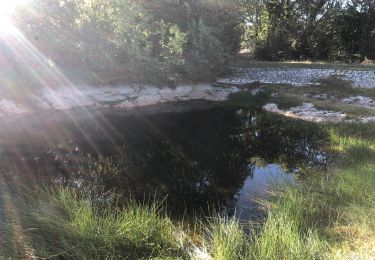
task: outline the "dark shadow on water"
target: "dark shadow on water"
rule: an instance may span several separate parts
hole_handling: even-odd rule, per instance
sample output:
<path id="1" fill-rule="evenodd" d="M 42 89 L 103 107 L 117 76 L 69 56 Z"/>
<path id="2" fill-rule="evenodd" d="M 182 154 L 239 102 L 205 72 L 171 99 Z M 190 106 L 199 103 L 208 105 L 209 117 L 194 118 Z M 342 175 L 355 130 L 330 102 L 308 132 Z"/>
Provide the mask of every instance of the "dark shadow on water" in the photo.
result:
<path id="1" fill-rule="evenodd" d="M 293 182 L 295 173 L 311 167 L 326 167 L 326 154 L 319 148 L 324 137 L 315 124 L 308 124 L 253 110 L 244 110 L 219 106 L 210 106 L 210 108 L 196 110 L 166 111 L 158 113 L 128 112 L 115 111 L 91 114 L 72 121 L 71 115 L 63 114 L 57 118 L 39 119 L 27 124 L 23 122 L 14 122 L 8 127 L 3 128 L 0 133 L 2 160 L 3 168 L 16 166 L 24 173 L 25 177 L 38 183 L 62 184 L 83 191 L 93 197 L 99 203 L 113 203 L 115 193 L 119 202 L 123 201 L 130 195 L 142 201 L 146 196 L 157 194 L 158 198 L 167 197 L 168 208 L 172 214 L 182 214 L 186 212 L 204 212 L 209 208 L 218 208 L 231 216 L 235 213 L 243 218 L 257 217 L 256 205 L 250 200 L 256 196 L 263 196 L 271 183 L 283 181 Z"/>

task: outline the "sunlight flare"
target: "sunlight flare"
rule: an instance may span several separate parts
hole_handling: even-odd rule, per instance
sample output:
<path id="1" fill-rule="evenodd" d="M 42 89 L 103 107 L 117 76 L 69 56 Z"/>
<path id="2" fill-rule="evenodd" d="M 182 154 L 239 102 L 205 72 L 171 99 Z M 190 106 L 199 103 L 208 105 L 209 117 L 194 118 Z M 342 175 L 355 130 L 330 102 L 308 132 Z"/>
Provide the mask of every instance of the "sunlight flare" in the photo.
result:
<path id="1" fill-rule="evenodd" d="M 11 18 L 17 8 L 26 4 L 31 1 L 29 0 L 0 0 L 0 32 L 9 32 L 14 30 L 14 26 Z"/>
<path id="2" fill-rule="evenodd" d="M 10 15 L 13 14 L 16 9 L 21 6 L 26 4 L 31 1 L 29 0 L 0 0 L 0 13 L 1 15 L 6 14 Z"/>
<path id="3" fill-rule="evenodd" d="M 0 32 L 6 32 L 12 30 L 13 30 L 13 25 L 9 16 L 8 14 L 3 11 L 0 11 Z"/>

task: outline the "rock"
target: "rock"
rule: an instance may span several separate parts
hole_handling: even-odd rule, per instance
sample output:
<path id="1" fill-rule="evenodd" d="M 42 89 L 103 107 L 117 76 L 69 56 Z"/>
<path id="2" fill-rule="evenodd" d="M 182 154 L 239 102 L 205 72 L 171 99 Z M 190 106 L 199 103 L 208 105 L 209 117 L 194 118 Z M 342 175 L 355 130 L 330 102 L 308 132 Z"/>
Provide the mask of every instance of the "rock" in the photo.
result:
<path id="1" fill-rule="evenodd" d="M 232 84 L 243 85 L 257 82 L 269 84 L 288 84 L 297 86 L 316 85 L 320 85 L 319 80 L 332 77 L 337 77 L 343 80 L 347 80 L 353 82 L 353 86 L 365 88 L 375 88 L 375 72 L 371 71 L 364 71 L 340 69 L 324 69 L 302 68 L 268 68 L 252 67 L 254 68 L 236 69 L 234 75 L 226 78 L 222 78 L 218 80 L 218 83 L 225 84 Z"/>
<path id="2" fill-rule="evenodd" d="M 0 100 L 0 116 L 13 115 L 26 113 L 30 111 L 25 108 L 21 105 L 15 103 L 14 101 L 7 99 L 6 100 L 5 98 Z"/>
<path id="3" fill-rule="evenodd" d="M 342 99 L 341 102 L 348 104 L 353 104 L 359 106 L 370 108 L 375 108 L 375 101 L 369 97 L 359 96 L 353 96 L 355 97 L 350 97 Z"/>
<path id="4" fill-rule="evenodd" d="M 283 110 L 279 109 L 277 104 L 270 103 L 263 106 L 263 109 L 267 111 L 283 115 L 308 121 L 316 122 L 333 121 L 335 122 L 342 121 L 346 118 L 346 114 L 340 112 L 336 112 L 316 109 L 313 104 L 309 103 L 305 103 L 301 106 L 293 107 L 287 110 Z"/>
<path id="5" fill-rule="evenodd" d="M 361 118 L 360 122 L 363 123 L 368 123 L 375 122 L 375 116 L 371 116 L 373 117 L 367 117 Z"/>

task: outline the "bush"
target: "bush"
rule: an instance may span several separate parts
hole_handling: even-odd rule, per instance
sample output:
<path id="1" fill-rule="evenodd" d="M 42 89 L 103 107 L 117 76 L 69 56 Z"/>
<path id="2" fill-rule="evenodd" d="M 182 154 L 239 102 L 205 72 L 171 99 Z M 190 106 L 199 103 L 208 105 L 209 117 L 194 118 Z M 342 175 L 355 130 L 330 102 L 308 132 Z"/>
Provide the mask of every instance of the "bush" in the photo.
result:
<path id="1" fill-rule="evenodd" d="M 239 25 L 241 21 L 239 13 L 235 12 L 234 5 L 223 0 L 187 1 L 174 1 L 170 0 L 154 1 L 125 1 L 119 0 L 113 1 L 105 0 L 87 1 L 83 0 L 71 1 L 34 1 L 29 7 L 18 11 L 18 27 L 22 29 L 27 39 L 36 39 L 32 42 L 42 54 L 49 58 L 64 72 L 71 70 L 83 68 L 94 73 L 100 78 L 107 82 L 114 78 L 120 78 L 125 82 L 158 83 L 162 84 L 183 81 L 204 80 L 215 77 L 224 71 L 227 58 L 238 50 L 240 44 L 241 32 Z M 45 23 L 41 23 L 39 17 L 43 13 Z"/>

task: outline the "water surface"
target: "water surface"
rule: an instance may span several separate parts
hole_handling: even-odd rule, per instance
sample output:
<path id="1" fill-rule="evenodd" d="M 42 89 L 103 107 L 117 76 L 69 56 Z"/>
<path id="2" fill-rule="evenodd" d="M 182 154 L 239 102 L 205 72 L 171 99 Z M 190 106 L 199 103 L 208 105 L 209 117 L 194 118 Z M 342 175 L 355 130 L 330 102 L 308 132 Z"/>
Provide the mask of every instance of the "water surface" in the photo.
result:
<path id="1" fill-rule="evenodd" d="M 140 201 L 150 197 L 165 198 L 171 213 L 182 214 L 187 212 L 206 213 L 211 209 L 215 208 L 229 215 L 235 214 L 246 219 L 260 215 L 255 199 L 266 196 L 271 184 L 281 182 L 295 182 L 297 174 L 307 168 L 316 167 L 325 167 L 327 155 L 320 149 L 323 137 L 316 125 L 303 123 L 256 110 L 247 110 L 209 103 L 191 103 L 169 104 L 155 112 L 155 108 L 132 111 L 94 111 L 83 108 L 66 112 L 42 115 L 35 118 L 25 118 L 6 123 L 0 131 L 1 163 L 3 170 L 10 170 L 16 166 L 27 179 L 38 184 L 45 183 L 68 186 L 82 191 L 91 196 L 99 203 L 112 203 L 116 194 L 117 202 L 125 201 L 130 196 Z"/>

